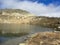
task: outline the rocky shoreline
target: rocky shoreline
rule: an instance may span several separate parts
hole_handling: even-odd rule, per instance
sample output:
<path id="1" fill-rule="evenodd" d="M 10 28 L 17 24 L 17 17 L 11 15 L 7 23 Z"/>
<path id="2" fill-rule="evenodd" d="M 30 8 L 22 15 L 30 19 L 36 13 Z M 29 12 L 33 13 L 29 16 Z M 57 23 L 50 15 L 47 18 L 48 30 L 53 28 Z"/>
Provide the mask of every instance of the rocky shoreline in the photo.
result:
<path id="1" fill-rule="evenodd" d="M 33 34 L 25 43 L 21 43 L 18 45 L 60 45 L 60 32 L 40 32 Z"/>

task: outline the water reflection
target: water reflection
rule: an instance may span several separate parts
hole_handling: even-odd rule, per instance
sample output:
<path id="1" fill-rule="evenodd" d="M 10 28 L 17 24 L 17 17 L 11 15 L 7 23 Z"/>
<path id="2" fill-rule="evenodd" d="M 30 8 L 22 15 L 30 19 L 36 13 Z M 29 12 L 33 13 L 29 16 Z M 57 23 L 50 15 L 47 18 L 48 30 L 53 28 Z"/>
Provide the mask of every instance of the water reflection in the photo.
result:
<path id="1" fill-rule="evenodd" d="M 32 25 L 20 24 L 0 24 L 0 31 L 1 29 L 3 33 L 8 33 L 6 32 L 11 33 L 9 32 L 15 33 L 28 32 L 28 33 L 33 32 L 37 32 L 41 31 L 39 32 L 46 31 L 51 31 L 53 30 L 49 28 L 45 28 L 40 26 Z"/>
<path id="2" fill-rule="evenodd" d="M 6 32 L 11 33 L 17 33 L 26 32 L 30 34 L 38 32 L 51 31 L 53 31 L 53 29 L 49 28 L 45 28 L 40 26 L 32 25 L 20 24 L 0 24 L 0 30 L 2 30 L 2 33 L 8 33 Z M 0 43 L 2 43 L 8 40 L 16 38 L 14 36 L 14 38 L 2 37 L 0 36 Z M 16 40 L 18 41 L 20 39 Z M 16 43 L 17 43 L 17 42 L 16 42 Z"/>

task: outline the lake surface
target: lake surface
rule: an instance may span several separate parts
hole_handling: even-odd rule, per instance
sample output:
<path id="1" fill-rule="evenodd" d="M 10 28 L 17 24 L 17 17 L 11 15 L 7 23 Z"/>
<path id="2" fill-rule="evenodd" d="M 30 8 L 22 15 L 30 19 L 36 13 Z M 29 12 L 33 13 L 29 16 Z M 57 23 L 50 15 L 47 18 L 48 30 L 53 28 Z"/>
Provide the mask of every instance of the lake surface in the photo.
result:
<path id="1" fill-rule="evenodd" d="M 40 32 L 49 31 L 53 31 L 53 29 L 44 27 L 33 25 L 20 24 L 0 24 L 0 30 L 2 30 L 2 32 L 7 33 L 8 31 L 8 33 L 12 32 L 13 33 L 17 33 L 26 32 L 30 34 Z M 22 39 L 27 37 L 25 36 L 23 37 L 16 37 L 12 38 L 6 37 L 0 37 L 0 45 L 17 45 L 18 43 L 23 41 L 25 39 Z M 12 42 L 13 40 L 13 44 Z"/>
<path id="2" fill-rule="evenodd" d="M 10 32 L 15 33 L 26 32 L 30 33 L 29 32 L 31 33 L 32 32 L 41 32 L 48 31 L 52 31 L 52 29 L 50 28 L 45 28 L 40 26 L 32 25 L 20 24 L 0 24 L 0 30 L 2 30 L 2 32 L 7 33 L 7 32 L 10 33 Z"/>

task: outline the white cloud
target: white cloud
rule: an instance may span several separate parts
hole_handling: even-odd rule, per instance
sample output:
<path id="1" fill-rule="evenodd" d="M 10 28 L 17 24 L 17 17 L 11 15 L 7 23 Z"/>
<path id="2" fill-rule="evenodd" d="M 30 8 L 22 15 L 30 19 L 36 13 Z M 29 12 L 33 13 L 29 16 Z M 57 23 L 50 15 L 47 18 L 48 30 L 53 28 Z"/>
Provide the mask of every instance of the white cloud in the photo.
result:
<path id="1" fill-rule="evenodd" d="M 2 0 L 1 2 L 3 3 L 2 7 L 5 8 L 14 8 L 26 10 L 36 15 L 44 16 L 48 16 L 53 17 L 51 16 L 56 17 L 60 17 L 60 6 L 56 6 L 58 7 L 54 6 L 56 5 L 50 4 L 46 6 L 46 5 L 42 3 L 32 2 L 26 0 L 24 1 L 19 1 L 19 2 L 16 0 Z"/>

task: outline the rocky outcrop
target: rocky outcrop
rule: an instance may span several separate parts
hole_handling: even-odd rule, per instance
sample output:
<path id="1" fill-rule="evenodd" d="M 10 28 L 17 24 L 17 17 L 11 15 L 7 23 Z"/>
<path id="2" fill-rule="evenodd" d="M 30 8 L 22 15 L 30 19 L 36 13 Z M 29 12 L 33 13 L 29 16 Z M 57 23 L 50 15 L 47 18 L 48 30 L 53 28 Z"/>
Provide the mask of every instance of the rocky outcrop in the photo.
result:
<path id="1" fill-rule="evenodd" d="M 41 32 L 34 34 L 27 40 L 25 45 L 60 45 L 60 32 Z"/>

